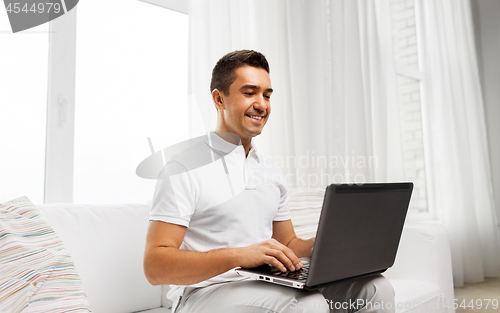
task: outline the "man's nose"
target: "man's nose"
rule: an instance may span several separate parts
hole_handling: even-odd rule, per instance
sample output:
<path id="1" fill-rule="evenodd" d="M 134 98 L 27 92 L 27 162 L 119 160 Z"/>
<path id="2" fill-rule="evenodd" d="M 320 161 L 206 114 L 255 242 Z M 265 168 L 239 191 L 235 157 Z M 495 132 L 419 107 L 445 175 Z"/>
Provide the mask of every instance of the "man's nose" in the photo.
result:
<path id="1" fill-rule="evenodd" d="M 264 96 L 260 96 L 254 103 L 254 109 L 255 109 L 259 111 L 264 112 L 267 108 L 267 104 L 265 100 Z"/>

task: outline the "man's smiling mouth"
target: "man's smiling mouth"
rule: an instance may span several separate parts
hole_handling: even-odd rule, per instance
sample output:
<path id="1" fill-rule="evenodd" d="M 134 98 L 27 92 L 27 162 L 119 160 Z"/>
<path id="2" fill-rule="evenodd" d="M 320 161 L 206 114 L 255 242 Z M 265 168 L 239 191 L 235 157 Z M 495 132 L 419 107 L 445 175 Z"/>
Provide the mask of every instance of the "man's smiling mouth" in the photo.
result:
<path id="1" fill-rule="evenodd" d="M 255 120 L 260 120 L 266 116 L 251 115 L 245 115 L 248 117 Z"/>

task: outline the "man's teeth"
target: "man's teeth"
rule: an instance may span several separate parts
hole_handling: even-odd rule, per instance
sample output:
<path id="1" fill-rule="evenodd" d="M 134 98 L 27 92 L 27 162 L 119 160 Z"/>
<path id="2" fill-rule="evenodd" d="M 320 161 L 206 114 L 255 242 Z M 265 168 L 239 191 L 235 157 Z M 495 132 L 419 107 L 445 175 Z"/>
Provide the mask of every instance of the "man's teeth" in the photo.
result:
<path id="1" fill-rule="evenodd" d="M 249 116 L 250 118 L 260 120 L 262 119 L 262 116 Z"/>

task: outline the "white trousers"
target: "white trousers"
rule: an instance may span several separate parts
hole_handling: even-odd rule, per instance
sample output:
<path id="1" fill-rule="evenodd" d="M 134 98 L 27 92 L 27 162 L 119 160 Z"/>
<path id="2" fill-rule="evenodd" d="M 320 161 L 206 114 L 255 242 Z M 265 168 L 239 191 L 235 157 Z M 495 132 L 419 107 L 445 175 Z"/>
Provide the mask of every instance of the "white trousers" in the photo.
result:
<path id="1" fill-rule="evenodd" d="M 175 313 L 196 313 L 200 312 L 237 313 L 286 313 L 319 312 L 323 313 L 332 312 L 341 313 L 354 312 L 373 313 L 377 312 L 390 313 L 395 312 L 394 291 L 389 281 L 382 274 L 358 279 L 351 279 L 333 283 L 321 288 L 313 290 L 303 290 L 281 286 L 261 281 L 247 280 L 217 284 L 199 288 L 187 288 L 177 308 Z"/>

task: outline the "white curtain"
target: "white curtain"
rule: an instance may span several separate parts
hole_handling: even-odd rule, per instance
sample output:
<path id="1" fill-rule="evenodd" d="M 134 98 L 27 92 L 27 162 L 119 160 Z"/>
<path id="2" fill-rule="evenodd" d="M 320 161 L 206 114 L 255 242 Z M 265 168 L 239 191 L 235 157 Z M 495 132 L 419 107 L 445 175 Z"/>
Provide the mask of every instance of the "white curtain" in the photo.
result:
<path id="1" fill-rule="evenodd" d="M 400 125 L 390 27 L 390 12 L 388 0 L 321 0 L 315 1 L 293 0 L 191 0 L 189 5 L 190 27 L 189 89 L 191 118 L 190 127 L 192 136 L 201 134 L 215 127 L 216 117 L 209 90 L 211 71 L 217 60 L 226 53 L 238 49 L 252 49 L 262 52 L 269 59 L 273 88 L 272 113 L 263 133 L 255 139 L 260 152 L 274 157 L 283 168 L 293 195 L 290 204 L 295 209 L 313 208 L 318 211 L 321 204 L 321 192 L 327 184 L 341 182 L 404 181 Z M 498 276 L 500 261 L 483 111 L 472 33 L 471 13 L 468 0 L 418 0 L 424 17 L 422 39 L 425 64 L 425 101 L 422 107 L 429 204 L 450 233 L 455 285 L 483 280 L 485 276 Z M 308 219 L 304 219 L 305 226 L 314 224 Z M 311 235 L 310 227 L 301 234 Z"/>
<path id="2" fill-rule="evenodd" d="M 424 19 L 423 25 L 424 51 L 427 93 L 427 100 L 424 104 L 423 117 L 429 168 L 430 201 L 437 211 L 450 236 L 455 286 L 461 286 L 466 282 L 482 282 L 485 276 L 497 277 L 500 269 L 497 220 L 495 214 L 492 184 L 486 137 L 485 119 L 476 57 L 474 47 L 473 28 L 470 4 L 469 0 L 441 0 L 439 1 L 421 1 Z"/>
<path id="3" fill-rule="evenodd" d="M 271 117 L 262 134 L 254 139 L 260 152 L 273 157 L 283 167 L 289 187 L 293 190 L 318 189 L 323 190 L 327 184 L 345 182 L 394 181 L 403 179 L 401 144 L 391 39 L 388 1 L 312 1 L 260 0 L 252 1 L 218 0 L 212 1 L 192 0 L 190 4 L 190 70 L 189 75 L 192 136 L 214 129 L 216 120 L 215 109 L 211 101 L 209 86 L 211 70 L 219 58 L 232 50 L 249 49 L 260 51 L 267 57 L 270 64 L 273 89 Z"/>

